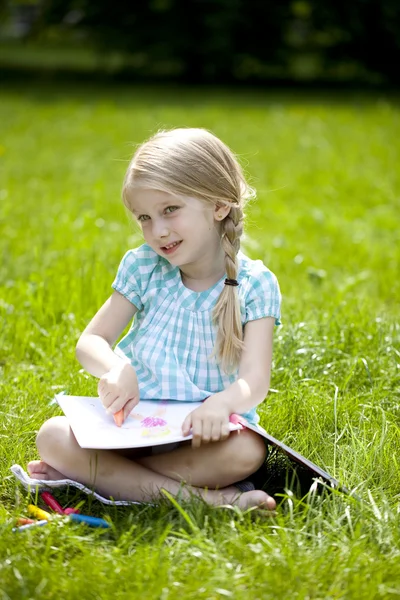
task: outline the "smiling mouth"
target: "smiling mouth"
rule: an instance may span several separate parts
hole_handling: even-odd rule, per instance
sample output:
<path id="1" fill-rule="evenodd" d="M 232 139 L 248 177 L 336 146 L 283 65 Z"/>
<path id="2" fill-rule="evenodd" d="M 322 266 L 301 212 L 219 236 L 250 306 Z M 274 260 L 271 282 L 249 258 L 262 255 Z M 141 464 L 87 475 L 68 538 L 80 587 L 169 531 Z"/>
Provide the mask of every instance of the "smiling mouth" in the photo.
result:
<path id="1" fill-rule="evenodd" d="M 168 254 L 171 253 L 177 249 L 181 243 L 181 241 L 177 241 L 162 247 L 161 248 L 161 249 L 163 252 Z"/>

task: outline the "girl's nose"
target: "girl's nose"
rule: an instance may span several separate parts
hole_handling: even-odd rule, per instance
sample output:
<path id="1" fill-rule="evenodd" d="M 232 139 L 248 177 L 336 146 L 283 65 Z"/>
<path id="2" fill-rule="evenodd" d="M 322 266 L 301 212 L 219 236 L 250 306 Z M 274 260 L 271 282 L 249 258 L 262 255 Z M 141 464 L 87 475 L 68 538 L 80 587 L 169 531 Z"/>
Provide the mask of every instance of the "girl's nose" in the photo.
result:
<path id="1" fill-rule="evenodd" d="M 153 220 L 152 226 L 152 232 L 154 237 L 159 239 L 167 237 L 169 235 L 169 231 L 167 226 L 164 220 L 163 219 L 159 219 L 157 220 Z"/>

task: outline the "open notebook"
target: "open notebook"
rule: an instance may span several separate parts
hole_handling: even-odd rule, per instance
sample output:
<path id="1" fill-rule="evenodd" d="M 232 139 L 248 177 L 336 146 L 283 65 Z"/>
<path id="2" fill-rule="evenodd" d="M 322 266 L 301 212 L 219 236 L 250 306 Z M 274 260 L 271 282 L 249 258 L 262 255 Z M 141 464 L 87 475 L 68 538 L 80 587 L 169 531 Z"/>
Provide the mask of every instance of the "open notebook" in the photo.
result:
<path id="1" fill-rule="evenodd" d="M 160 401 L 149 401 L 141 400 L 120 428 L 116 425 L 112 415 L 107 413 L 98 397 L 57 395 L 56 400 L 63 411 L 81 448 L 106 449 L 139 448 L 150 446 L 155 446 L 193 439 L 191 434 L 185 437 L 182 434 L 182 424 L 187 415 L 199 406 L 202 402 Z M 231 432 L 243 428 L 238 418 L 229 424 Z"/>
<path id="2" fill-rule="evenodd" d="M 56 400 L 63 411 L 81 447 L 97 449 L 117 449 L 164 445 L 192 439 L 191 435 L 183 438 L 181 428 L 185 416 L 202 403 L 169 401 L 141 401 L 121 427 L 117 427 L 112 415 L 107 414 L 99 399 L 95 397 L 61 395 L 56 395 Z M 318 480 L 324 485 L 347 494 L 351 493 L 327 472 L 285 444 L 269 434 L 260 426 L 250 424 L 239 415 L 232 415 L 230 426 L 231 431 L 248 428 L 258 432 L 265 440 L 269 450 L 265 464 L 249 479 L 253 480 L 257 489 L 265 489 L 271 493 L 277 490 L 291 488 L 294 483 L 293 474 L 300 485 L 302 495 Z M 12 465 L 11 470 L 17 479 L 29 490 L 73 486 L 107 504 L 138 504 L 138 502 L 112 500 L 104 497 L 78 482 L 70 480 L 48 481 L 32 479 L 19 465 Z"/>

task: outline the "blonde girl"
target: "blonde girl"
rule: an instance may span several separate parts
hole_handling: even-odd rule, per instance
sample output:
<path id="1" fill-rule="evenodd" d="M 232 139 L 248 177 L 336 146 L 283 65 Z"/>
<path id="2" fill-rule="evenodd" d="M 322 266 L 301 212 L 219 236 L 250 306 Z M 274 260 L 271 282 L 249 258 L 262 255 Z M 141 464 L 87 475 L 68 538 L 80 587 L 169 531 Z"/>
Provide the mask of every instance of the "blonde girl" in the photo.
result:
<path id="1" fill-rule="evenodd" d="M 211 504 L 237 503 L 241 508 L 260 507 L 270 510 L 275 508 L 275 500 L 264 491 L 251 489 L 242 493 L 235 484 L 247 479 L 264 461 L 266 449 L 262 437 L 251 429 L 229 434 L 229 420 L 232 414 L 241 414 L 250 424 L 257 424 L 256 406 L 265 399 L 269 387 L 274 326 L 280 319 L 280 293 L 276 277 L 261 261 L 248 259 L 240 250 L 245 201 L 253 194 L 233 153 L 221 140 L 207 130 L 196 128 L 180 128 L 157 133 L 137 149 L 128 167 L 122 190 L 123 202 L 141 227 L 145 244 L 124 254 L 113 284 L 113 292 L 86 327 L 77 344 L 77 358 L 86 370 L 99 379 L 98 392 L 105 409 L 114 414 L 122 409 L 125 419 L 141 399 L 163 400 L 202 401 L 201 405 L 188 416 L 182 425 L 183 435 L 193 434 L 192 440 L 173 447 L 165 446 L 164 452 L 104 451 L 83 449 L 78 445 L 65 417 L 53 417 L 44 424 L 37 435 L 37 445 L 41 460 L 28 464 L 30 476 L 40 479 L 71 478 L 93 487 L 101 494 L 124 500 L 155 501 L 163 488 L 173 494 L 180 492 L 186 497 L 197 494 Z M 127 335 L 113 348 L 129 322 L 131 326 Z"/>

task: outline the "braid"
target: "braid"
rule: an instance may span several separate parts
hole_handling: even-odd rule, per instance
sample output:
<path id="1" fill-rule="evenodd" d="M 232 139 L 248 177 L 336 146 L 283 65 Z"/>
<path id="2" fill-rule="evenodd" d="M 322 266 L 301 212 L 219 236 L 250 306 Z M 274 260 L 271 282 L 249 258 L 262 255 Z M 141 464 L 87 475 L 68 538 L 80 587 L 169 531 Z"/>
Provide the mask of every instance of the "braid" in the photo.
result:
<path id="1" fill-rule="evenodd" d="M 236 287 L 230 286 L 225 286 L 219 297 L 213 312 L 213 318 L 218 327 L 216 346 L 216 353 L 225 371 L 231 371 L 238 365 L 243 345 L 243 336 L 238 293 Z M 240 248 L 240 239 L 243 229 L 243 211 L 239 205 L 234 205 L 227 216 L 221 223 L 221 242 L 225 255 L 225 267 L 228 279 L 237 279 L 238 267 L 237 254 Z"/>

